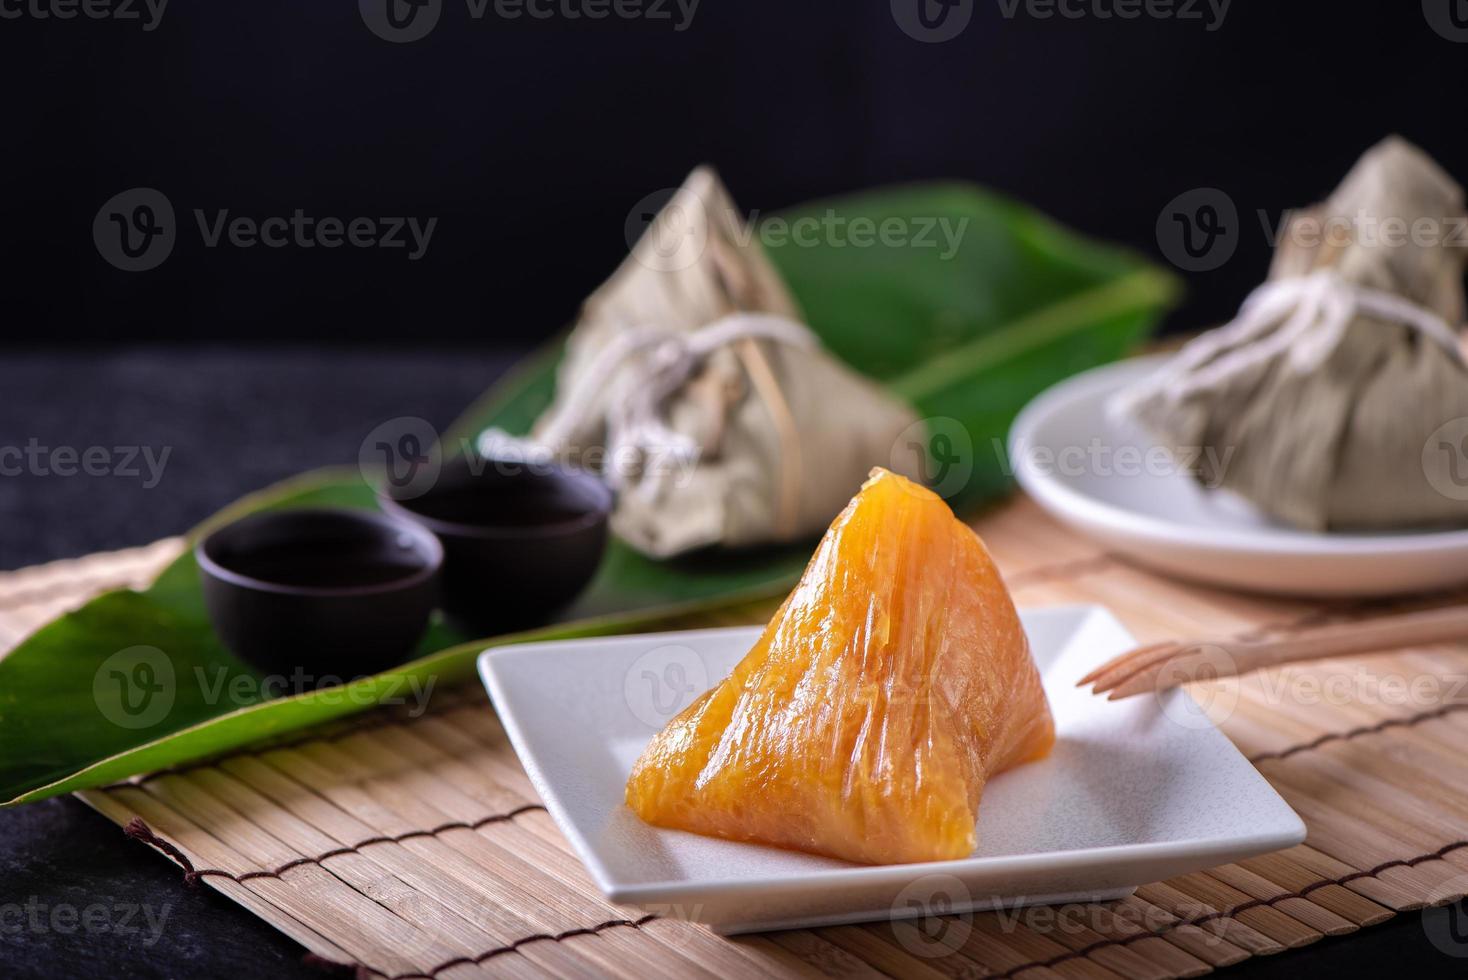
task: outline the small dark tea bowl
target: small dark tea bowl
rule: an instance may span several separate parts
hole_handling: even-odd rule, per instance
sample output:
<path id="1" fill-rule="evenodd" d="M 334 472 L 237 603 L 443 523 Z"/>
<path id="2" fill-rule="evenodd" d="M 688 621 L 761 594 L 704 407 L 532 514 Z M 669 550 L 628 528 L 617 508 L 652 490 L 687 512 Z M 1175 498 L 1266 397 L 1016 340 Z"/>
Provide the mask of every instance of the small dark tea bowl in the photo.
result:
<path id="1" fill-rule="evenodd" d="M 605 552 L 613 497 L 605 482 L 587 472 L 557 465 L 460 456 L 444 460 L 437 481 L 426 491 L 409 496 L 388 486 L 379 495 L 380 504 L 389 515 L 413 521 L 432 531 L 443 545 L 445 554 L 440 603 L 449 619 L 465 629 L 485 635 L 515 631 L 543 624 L 551 613 L 574 598 L 591 580 Z"/>
<path id="2" fill-rule="evenodd" d="M 437 577 L 444 555 L 437 540 L 421 528 L 367 510 L 302 509 L 253 514 L 210 533 L 195 548 L 206 606 L 220 638 L 238 657 L 269 673 L 301 672 L 318 685 L 325 678 L 345 679 L 378 672 L 406 659 L 425 630 L 437 596 Z"/>

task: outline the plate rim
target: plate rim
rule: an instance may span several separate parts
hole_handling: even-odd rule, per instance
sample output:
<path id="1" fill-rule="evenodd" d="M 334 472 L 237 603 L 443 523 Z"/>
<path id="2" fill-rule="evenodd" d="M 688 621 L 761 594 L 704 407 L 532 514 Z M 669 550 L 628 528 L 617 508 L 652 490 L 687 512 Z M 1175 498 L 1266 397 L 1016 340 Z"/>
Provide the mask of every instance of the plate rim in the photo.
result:
<path id="1" fill-rule="evenodd" d="M 805 871 L 794 877 L 755 879 L 672 879 L 633 884 L 619 883 L 608 876 L 604 862 L 576 828 L 557 793 L 545 782 L 515 713 L 500 706 L 510 703 L 497 662 L 533 658 L 548 647 L 656 638 L 664 642 L 692 636 L 756 632 L 763 627 L 754 625 L 550 640 L 488 647 L 477 656 L 476 667 L 497 715 L 527 775 L 546 808 L 598 888 L 609 901 L 633 904 L 714 895 L 731 896 L 789 886 L 812 887 L 844 883 L 875 884 L 908 881 L 913 875 L 974 872 L 998 874 L 1033 871 L 1037 862 L 1061 872 L 1134 862 L 1187 858 L 1209 861 L 1203 867 L 1291 847 L 1303 842 L 1308 831 L 1302 819 L 1256 768 L 1249 767 L 1272 791 L 1283 813 L 1294 820 L 1292 826 L 1242 836 L 1115 844 L 1039 854 L 969 857 L 930 862 L 848 866 Z M 1094 618 L 1102 618 L 1128 636 L 1132 634 L 1106 606 L 1092 603 L 1029 607 L 1027 612 L 1075 616 L 1074 632 L 1080 632 Z M 1208 727 L 1240 761 L 1248 764 L 1247 758 L 1216 724 Z M 1174 697 L 1191 698 L 1181 687 L 1169 693 Z"/>
<path id="2" fill-rule="evenodd" d="M 1074 400 L 1101 391 L 1120 389 L 1120 376 L 1142 374 L 1165 363 L 1172 355 L 1158 354 L 1129 358 L 1093 368 L 1050 386 L 1025 405 L 1012 424 L 1006 446 L 1014 475 L 1021 488 L 1052 512 L 1072 520 L 1081 520 L 1169 548 L 1184 547 L 1215 553 L 1284 558 L 1381 557 L 1399 558 L 1424 557 L 1468 550 L 1468 529 L 1369 534 L 1300 531 L 1295 529 L 1210 528 L 1181 522 L 1120 506 L 1091 495 L 1038 468 L 1018 446 L 1049 445 L 1033 438 L 1036 430 Z"/>

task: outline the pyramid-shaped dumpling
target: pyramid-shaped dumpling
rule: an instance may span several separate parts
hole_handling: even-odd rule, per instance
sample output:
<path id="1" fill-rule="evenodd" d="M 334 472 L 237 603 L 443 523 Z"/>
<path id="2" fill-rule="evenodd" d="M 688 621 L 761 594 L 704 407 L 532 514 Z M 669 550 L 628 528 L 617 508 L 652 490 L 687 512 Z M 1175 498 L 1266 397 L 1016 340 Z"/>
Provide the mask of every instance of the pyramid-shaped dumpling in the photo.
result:
<path id="1" fill-rule="evenodd" d="M 935 493 L 880 468 L 831 525 L 793 592 L 734 671 L 669 723 L 640 757 L 627 783 L 626 803 L 648 823 L 724 838 L 764 843 L 868 863 L 895 863 L 962 858 L 973 852 L 978 804 L 987 779 L 1000 771 L 1046 756 L 1055 741 L 1052 717 L 1015 608 L 985 546 Z"/>

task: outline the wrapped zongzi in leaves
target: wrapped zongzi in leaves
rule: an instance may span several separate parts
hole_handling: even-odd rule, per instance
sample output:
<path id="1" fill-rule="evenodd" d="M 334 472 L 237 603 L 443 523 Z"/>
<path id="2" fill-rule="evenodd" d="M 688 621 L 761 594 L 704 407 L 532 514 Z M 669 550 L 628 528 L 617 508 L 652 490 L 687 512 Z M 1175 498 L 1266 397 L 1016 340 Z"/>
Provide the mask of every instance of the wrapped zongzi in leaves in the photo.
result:
<path id="1" fill-rule="evenodd" d="M 554 401 L 532 428 L 530 446 L 602 473 L 619 492 L 611 527 L 626 543 L 655 558 L 715 545 L 736 547 L 814 537 L 836 515 L 873 465 L 885 465 L 911 476 L 917 472 L 920 448 L 898 438 L 917 420 L 912 410 L 828 354 L 803 322 L 795 302 L 712 169 L 698 168 L 655 217 L 618 271 L 586 300 L 559 367 Z M 491 429 L 480 438 L 479 451 L 488 457 L 525 452 L 527 443 Z"/>
<path id="2" fill-rule="evenodd" d="M 1460 472 L 1468 428 L 1468 371 L 1457 339 L 1464 312 L 1465 216 L 1463 190 L 1424 153 L 1395 136 L 1366 152 L 1326 202 L 1289 216 L 1266 283 L 1250 296 L 1233 322 L 1196 338 L 1154 376 L 1116 397 L 1110 409 L 1141 424 L 1164 446 L 1189 447 L 1220 470 L 1196 474 L 1205 484 L 1233 490 L 1267 514 L 1302 529 L 1381 529 L 1468 523 L 1468 489 Z"/>

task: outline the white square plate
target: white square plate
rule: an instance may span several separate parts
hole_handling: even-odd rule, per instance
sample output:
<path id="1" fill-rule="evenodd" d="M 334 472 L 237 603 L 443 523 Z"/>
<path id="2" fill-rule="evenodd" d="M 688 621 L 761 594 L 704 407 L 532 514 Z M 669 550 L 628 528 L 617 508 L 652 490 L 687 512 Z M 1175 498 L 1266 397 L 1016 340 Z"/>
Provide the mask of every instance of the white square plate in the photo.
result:
<path id="1" fill-rule="evenodd" d="M 1301 821 L 1183 690 L 1111 703 L 1073 686 L 1087 670 L 1135 644 L 1121 624 L 1101 606 L 1034 609 L 1021 613 L 1057 723 L 1058 743 L 1050 758 L 998 776 L 988 784 L 981 802 L 977 851 L 965 860 L 869 867 L 775 848 L 726 841 L 646 825 L 624 806 L 623 790 L 632 766 L 652 736 L 699 694 L 725 677 L 758 637 L 759 628 L 722 629 L 524 644 L 488 649 L 479 659 L 479 671 L 525 768 L 547 808 L 609 899 L 700 922 L 727 933 L 895 918 L 922 913 L 928 903 L 949 911 L 1122 897 L 1141 884 L 1298 844 L 1306 834 Z"/>

